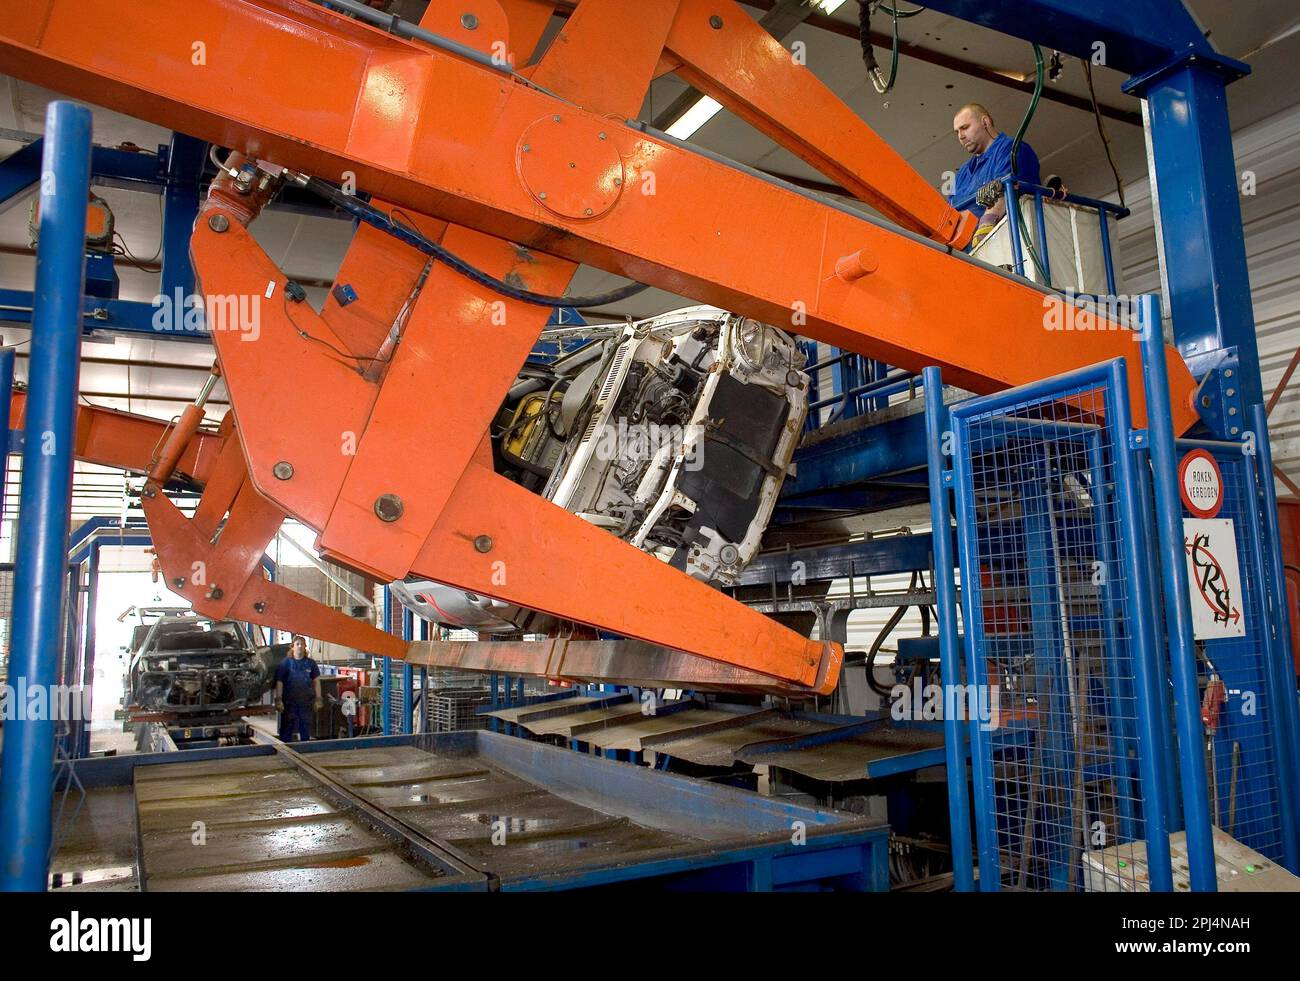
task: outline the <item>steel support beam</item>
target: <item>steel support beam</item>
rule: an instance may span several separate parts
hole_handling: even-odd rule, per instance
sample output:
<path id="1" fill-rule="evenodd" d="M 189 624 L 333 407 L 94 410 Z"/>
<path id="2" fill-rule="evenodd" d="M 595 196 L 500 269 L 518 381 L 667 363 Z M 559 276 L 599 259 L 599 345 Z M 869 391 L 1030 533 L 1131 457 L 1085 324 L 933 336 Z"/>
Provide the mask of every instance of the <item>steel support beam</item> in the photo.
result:
<path id="1" fill-rule="evenodd" d="M 63 608 L 81 333 L 77 311 L 84 278 L 84 241 L 90 173 L 91 112 L 86 107 L 57 100 L 48 105 L 42 171 L 41 211 L 43 228 L 37 253 L 36 302 L 26 422 L 29 437 L 24 448 L 9 679 L 50 694 L 56 679 Z M 55 720 L 16 718 L 6 724 L 0 782 L 0 890 L 45 891 L 52 838 L 51 821 Z"/>
<path id="2" fill-rule="evenodd" d="M 1126 90 L 1145 98 L 1144 119 L 1148 128 L 1149 168 L 1160 249 L 1161 278 L 1172 322 L 1172 341 L 1186 360 L 1218 350 L 1235 350 L 1239 364 L 1235 379 L 1242 404 L 1249 405 L 1264 401 L 1242 223 L 1239 180 L 1234 156 L 1225 85 L 1233 77 L 1215 64 L 1190 59 L 1127 82 Z"/>

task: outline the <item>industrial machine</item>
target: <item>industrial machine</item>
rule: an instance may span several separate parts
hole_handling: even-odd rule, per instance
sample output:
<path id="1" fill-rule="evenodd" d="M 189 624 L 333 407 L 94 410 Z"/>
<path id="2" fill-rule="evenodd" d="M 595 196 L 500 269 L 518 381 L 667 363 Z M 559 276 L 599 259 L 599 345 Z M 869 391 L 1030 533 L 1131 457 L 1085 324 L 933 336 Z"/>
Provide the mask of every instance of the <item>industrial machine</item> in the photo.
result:
<path id="1" fill-rule="evenodd" d="M 1252 610 L 1281 609 L 1269 589 L 1269 467 L 1240 229 L 1234 199 L 1162 212 L 1173 344 L 1149 304 L 1131 322 L 1099 302 L 1056 294 L 1025 269 L 1011 222 L 1009 259 L 990 265 L 966 254 L 975 220 L 951 205 L 735 2 L 432 2 L 417 24 L 349 0 L 170 0 L 125 7 L 107 0 L 35 0 L 0 26 L 4 70 L 212 144 L 213 176 L 188 235 L 197 296 L 158 304 L 164 331 L 200 314 L 217 356 L 205 385 L 173 425 L 78 405 L 76 455 L 144 475 L 141 502 L 167 582 L 204 616 L 296 631 L 414 665 L 701 693 L 814 709 L 741 713 L 683 698 L 654 721 L 664 729 L 605 750 L 776 768 L 809 744 L 869 753 L 875 767 L 823 767 L 865 802 L 860 782 L 946 764 L 954 883 L 970 889 L 973 822 L 984 888 L 1080 888 L 1101 848 L 1150 844 L 1152 888 L 1172 888 L 1166 816 L 1183 814 L 1192 889 L 1213 888 L 1211 810 L 1250 827 L 1240 837 L 1270 860 L 1296 866 L 1294 701 L 1278 671 L 1273 628 L 1197 657 L 1189 632 L 1176 495 L 1169 497 L 1176 448 L 1229 458 Z M 1221 87 L 1246 68 L 1216 53 L 1180 4 L 936 1 L 936 8 L 1083 56 L 1096 39 L 1146 102 L 1156 182 L 1186 180 L 1186 160 L 1200 161 L 1202 189 L 1235 186 Z M 873 662 L 844 652 L 848 614 L 870 606 L 934 608 L 942 685 L 1010 692 L 1007 709 L 889 722 L 847 715 L 846 666 Z M 527 639 L 411 642 L 291 592 L 262 576 L 261 553 L 289 515 L 317 531 L 321 555 L 378 581 L 424 619 Z M 670 71 L 839 184 L 849 203 L 733 163 L 636 119 L 651 80 Z M 266 207 L 305 196 L 357 221 L 356 233 L 322 308 L 270 260 L 249 230 Z M 603 306 L 652 285 L 709 304 L 630 325 L 558 358 L 529 358 L 554 310 Z M 1234 718 L 1209 765 L 1225 794 L 1207 790 L 1199 685 L 1229 671 L 1259 679 L 1271 720 Z M 935 530 L 930 536 L 851 534 L 796 550 L 801 517 L 848 517 L 929 499 Z M 1073 255 L 1076 288 L 1116 290 L 1106 213 L 1095 246 Z M 667 723 L 689 713 L 713 734 L 744 728 L 727 752 L 705 751 Z M 623 428 L 681 426 L 684 436 L 644 453 L 617 440 Z M 596 295 L 566 293 L 580 262 L 631 281 Z M 913 574 L 905 595 L 855 592 L 861 576 Z M 216 430 L 203 427 L 204 405 L 221 377 L 233 407 Z M 1053 331 L 1043 315 L 1062 303 L 1070 323 L 1083 302 L 1089 329 Z M 1157 570 L 1173 615 L 1163 636 L 1154 621 Z M 905 677 L 930 681 L 934 645 L 924 646 Z M 957 649 L 955 567 L 961 566 L 964 665 Z M 202 493 L 191 517 L 167 496 L 178 488 Z M 1250 751 L 1261 768 L 1243 777 L 1231 760 Z M 284 398 L 285 380 L 328 398 Z M 12 419 L 27 426 L 28 397 L 15 394 Z M 1260 463 L 1241 453 L 1248 418 Z M 565 22 L 530 64 L 554 15 Z M 876 751 L 905 744 L 905 765 Z M 830 582 L 848 579 L 849 597 L 831 597 Z M 978 809 L 968 809 L 967 755 Z M 640 713 L 593 698 L 601 712 Z"/>
<path id="2" fill-rule="evenodd" d="M 631 324 L 602 342 L 594 341 L 546 366 L 532 363 L 508 395 L 492 433 L 495 468 L 581 518 L 706 583 L 730 586 L 757 552 L 804 426 L 809 380 L 793 338 L 779 329 L 708 307 L 696 307 Z M 546 632 L 559 626 L 553 618 L 426 580 L 415 579 L 392 583 L 393 594 L 417 615 L 451 627 L 470 627 L 480 632 Z"/>
<path id="3" fill-rule="evenodd" d="M 510 3 L 469 29 L 447 5 L 431 4 L 420 25 L 393 21 L 362 5 L 216 0 L 148 11 L 149 31 L 175 22 L 245 39 L 230 57 L 164 71 L 134 57 L 140 25 L 113 3 L 45 0 L 0 35 L 0 48 L 13 72 L 232 147 L 197 218 L 190 247 L 219 364 L 196 401 L 168 431 L 136 429 L 146 446 L 121 438 L 128 421 L 83 407 L 81 424 L 113 444 L 84 443 L 83 456 L 148 473 L 143 502 L 168 582 L 206 616 L 237 616 L 400 658 L 405 644 L 263 580 L 253 560 L 287 514 L 316 529 L 325 556 L 385 581 L 423 580 L 636 639 L 640 675 L 676 684 L 828 693 L 835 688 L 843 655 L 840 643 L 805 638 L 684 573 L 692 555 L 666 563 L 645 551 L 663 514 L 625 540 L 496 472 L 490 429 L 551 308 L 603 304 L 640 288 L 636 284 L 595 297 L 562 295 L 579 260 L 721 304 L 737 316 L 852 348 L 913 370 L 938 362 L 954 383 L 983 392 L 1124 353 L 1131 347 L 1115 330 L 1097 330 L 1062 346 L 1041 329 L 1042 292 L 963 256 L 974 220 L 954 209 L 750 17 L 732 5 L 581 3 L 535 67 L 517 71 L 552 11 L 550 4 Z M 726 164 L 628 119 L 661 66 L 669 66 L 835 177 L 889 221 Z M 250 237 L 246 227 L 282 188 L 306 188 L 362 222 L 330 297 L 318 315 Z M 712 544 L 693 560 L 700 574 L 754 545 L 749 528 L 709 535 L 696 516 L 677 528 Z M 1192 424 L 1190 372 L 1174 350 L 1167 353 L 1178 429 Z M 218 433 L 201 432 L 202 405 L 220 373 L 235 405 Z M 198 512 L 187 520 L 161 491 L 175 479 L 205 488 Z M 979 302 L 987 317 L 955 325 L 943 299 L 957 290 Z M 526 656 L 532 673 L 578 677 L 540 645 Z M 415 123 L 442 91 L 456 91 L 464 113 L 439 111 L 437 126 Z M 332 394 L 327 401 L 278 398 L 283 377 Z M 278 97 L 230 103 L 230 92 L 255 90 L 262 71 Z M 553 492 L 570 499 L 587 473 L 574 466 Z M 304 133 L 297 104 L 312 104 L 315 119 L 341 121 Z M 724 457 L 736 449 L 716 437 L 708 450 Z M 191 580 L 194 560 L 206 562 L 206 582 Z M 582 669 L 593 680 L 612 670 L 599 662 Z M 406 451 L 417 432 L 424 448 L 417 462 Z M 348 193 L 345 170 L 372 199 Z M 510 58 L 493 57 L 492 44 L 505 37 Z M 820 249 L 786 246 L 814 234 Z M 753 234 L 780 224 L 781 237 Z"/>

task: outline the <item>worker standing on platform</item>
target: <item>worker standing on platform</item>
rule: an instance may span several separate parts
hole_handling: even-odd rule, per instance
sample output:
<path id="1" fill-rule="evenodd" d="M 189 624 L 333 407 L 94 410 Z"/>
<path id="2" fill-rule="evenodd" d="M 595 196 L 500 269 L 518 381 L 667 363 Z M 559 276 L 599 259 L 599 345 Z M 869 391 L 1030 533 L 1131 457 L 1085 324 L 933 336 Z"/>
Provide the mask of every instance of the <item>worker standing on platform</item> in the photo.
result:
<path id="1" fill-rule="evenodd" d="M 988 110 L 977 102 L 962 107 L 954 118 L 954 131 L 958 140 L 971 157 L 957 172 L 949 202 L 955 205 L 979 192 L 976 203 L 968 208 L 980 221 L 973 244 L 978 242 L 991 231 L 1007 212 L 1001 183 L 1002 179 L 1013 172 L 1011 160 L 1013 141 L 1006 133 L 998 131 Z M 1041 184 L 1040 163 L 1034 150 L 1023 139 L 1016 153 L 1015 177 L 1033 184 Z"/>
<path id="2" fill-rule="evenodd" d="M 295 733 L 300 741 L 310 740 L 313 712 L 323 706 L 319 665 L 307 654 L 307 642 L 301 635 L 293 635 L 289 652 L 277 669 L 275 687 L 275 705 L 280 714 L 280 739 L 286 742 L 293 741 Z"/>

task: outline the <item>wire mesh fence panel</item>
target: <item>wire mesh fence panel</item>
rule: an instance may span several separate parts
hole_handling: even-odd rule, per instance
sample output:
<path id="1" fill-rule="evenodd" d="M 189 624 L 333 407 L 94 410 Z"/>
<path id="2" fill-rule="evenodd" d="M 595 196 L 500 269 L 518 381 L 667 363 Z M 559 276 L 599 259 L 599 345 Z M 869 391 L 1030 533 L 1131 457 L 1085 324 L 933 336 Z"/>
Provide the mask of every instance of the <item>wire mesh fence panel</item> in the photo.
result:
<path id="1" fill-rule="evenodd" d="M 1193 621 L 1204 745 L 1178 758 L 1193 759 L 1206 768 L 1211 823 L 1244 844 L 1274 861 L 1284 861 L 1286 831 L 1283 825 L 1278 706 L 1287 695 L 1269 670 L 1270 636 L 1277 622 L 1268 604 L 1268 565 L 1263 553 L 1261 507 L 1255 458 L 1242 452 L 1242 444 L 1213 444 L 1179 441 L 1180 453 L 1209 453 L 1217 465 L 1221 482 L 1221 506 L 1212 517 L 1192 516 L 1184 504 L 1184 554 L 1179 557 L 1187 566 Z"/>
<path id="2" fill-rule="evenodd" d="M 1054 390 L 1040 386 L 1022 399 L 1013 393 L 973 400 L 954 411 L 956 489 L 970 686 L 973 767 L 982 887 L 1021 890 L 1137 891 L 1146 888 L 1144 791 L 1140 770 L 1139 703 L 1135 673 L 1145 667 L 1134 651 L 1134 584 L 1124 550 L 1133 531 L 1124 520 L 1118 495 L 1137 492 L 1120 480 L 1117 455 L 1127 452 L 1127 425 L 1116 426 L 1117 411 L 1103 376 Z"/>
<path id="3" fill-rule="evenodd" d="M 428 702 L 428 726 L 426 731 L 441 732 L 487 728 L 488 718 L 477 714 L 477 710 L 491 704 L 491 691 L 487 688 L 450 688 L 430 690 Z"/>

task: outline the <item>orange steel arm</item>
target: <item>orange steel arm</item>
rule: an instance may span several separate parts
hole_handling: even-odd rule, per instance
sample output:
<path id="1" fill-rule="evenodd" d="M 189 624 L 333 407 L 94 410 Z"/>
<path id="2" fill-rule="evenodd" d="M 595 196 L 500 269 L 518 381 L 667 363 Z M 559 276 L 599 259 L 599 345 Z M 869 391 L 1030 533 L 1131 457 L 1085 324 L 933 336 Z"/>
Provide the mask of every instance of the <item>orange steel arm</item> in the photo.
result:
<path id="1" fill-rule="evenodd" d="M 159 420 L 102 407 L 79 404 L 76 411 L 76 457 L 87 462 L 145 474 L 152 468 L 169 426 Z M 187 444 L 175 468 L 176 473 L 200 486 L 206 484 L 224 444 L 222 435 L 200 430 Z M 26 400 L 25 391 L 14 391 L 11 400 L 10 426 L 15 430 L 24 428 Z"/>
<path id="2" fill-rule="evenodd" d="M 0 25 L 0 55 L 15 74 L 275 163 L 337 181 L 353 173 L 361 189 L 418 214 L 427 235 L 491 274 L 537 292 L 562 293 L 577 262 L 585 262 L 907 368 L 939 364 L 948 380 L 980 393 L 1120 355 L 1127 355 L 1136 417 L 1143 418 L 1139 363 L 1127 331 L 1053 333 L 1044 329 L 1045 293 L 952 252 L 969 239 L 972 226 L 732 2 L 585 0 L 525 81 L 423 43 L 404 41 L 304 0 L 168 0 L 125 6 L 106 0 L 34 0 Z M 284 299 L 286 281 L 244 229 L 261 206 L 217 181 L 191 241 L 196 273 L 207 294 L 264 297 L 257 345 L 242 333 L 214 331 L 213 339 L 237 419 L 248 482 L 237 482 L 229 461 L 218 502 L 185 526 L 157 494 L 149 516 L 237 585 L 277 515 L 292 514 L 321 532 L 321 548 L 353 567 L 394 579 L 411 572 L 822 692 L 835 687 L 842 651 L 810 642 L 494 474 L 479 453 L 488 424 L 546 318 L 541 309 L 499 296 L 436 264 L 415 298 L 423 263 L 366 232 L 357 236 L 343 269 L 368 305 L 352 312 L 328 304 L 323 315 Z M 666 64 L 899 224 L 895 227 L 694 151 L 632 121 L 652 77 Z M 482 24 L 526 48 L 540 27 L 533 4 L 483 2 Z M 1192 379 L 1175 351 L 1168 352 L 1177 428 L 1190 426 Z M 254 619 L 270 606 L 241 587 L 200 598 Z M 422 23 L 487 51 L 494 36 L 457 29 L 444 7 L 433 7 Z M 220 558 L 203 532 L 228 506 L 232 515 L 220 542 L 245 552 Z M 413 298 L 408 318 L 383 328 Z"/>

